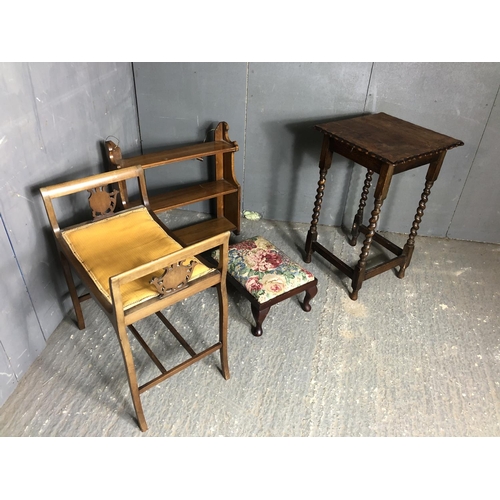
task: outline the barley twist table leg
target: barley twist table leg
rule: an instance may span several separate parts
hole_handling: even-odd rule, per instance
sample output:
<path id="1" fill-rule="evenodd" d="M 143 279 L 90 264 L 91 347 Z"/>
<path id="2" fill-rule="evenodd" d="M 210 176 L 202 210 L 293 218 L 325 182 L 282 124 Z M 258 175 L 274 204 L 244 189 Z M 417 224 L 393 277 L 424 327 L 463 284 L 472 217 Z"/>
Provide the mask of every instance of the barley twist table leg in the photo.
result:
<path id="1" fill-rule="evenodd" d="M 405 270 L 410 264 L 415 244 L 415 239 L 427 204 L 431 189 L 435 181 L 428 180 L 422 193 L 421 197 L 408 239 L 403 249 L 403 253 L 406 257 L 405 263 L 401 266 L 397 276 L 402 279 L 405 275 Z"/>
<path id="2" fill-rule="evenodd" d="M 309 263 L 311 262 L 312 248 L 312 243 L 317 240 L 317 226 L 319 219 L 323 196 L 325 187 L 327 170 L 320 170 L 320 178 L 318 184 L 311 224 L 307 237 L 305 250 L 306 252 L 305 262 Z"/>
<path id="3" fill-rule="evenodd" d="M 367 233 L 363 245 L 360 255 L 360 258 L 356 266 L 352 283 L 353 290 L 350 294 L 350 298 L 353 300 L 357 300 L 358 296 L 358 292 L 362 285 L 364 278 L 366 267 L 367 259 L 372 241 L 376 228 L 384 198 L 379 198 L 375 200 L 374 210 L 372 210 Z"/>
<path id="4" fill-rule="evenodd" d="M 306 263 L 310 263 L 313 249 L 312 248 L 314 242 L 317 241 L 317 227 L 319 220 L 322 202 L 324 194 L 327 173 L 332 161 L 332 152 L 329 139 L 325 136 L 323 140 L 322 148 L 319 165 L 320 173 L 312 218 L 311 225 L 307 235 L 305 247 L 305 255 L 304 260 Z"/>
<path id="5" fill-rule="evenodd" d="M 373 174 L 373 170 L 368 170 L 366 175 L 359 205 L 358 211 L 354 218 L 351 233 L 351 238 L 348 243 L 352 246 L 355 246 L 357 243 L 357 239 L 360 232 L 359 227 L 362 223 L 363 219 L 364 210 L 368 196 Z"/>

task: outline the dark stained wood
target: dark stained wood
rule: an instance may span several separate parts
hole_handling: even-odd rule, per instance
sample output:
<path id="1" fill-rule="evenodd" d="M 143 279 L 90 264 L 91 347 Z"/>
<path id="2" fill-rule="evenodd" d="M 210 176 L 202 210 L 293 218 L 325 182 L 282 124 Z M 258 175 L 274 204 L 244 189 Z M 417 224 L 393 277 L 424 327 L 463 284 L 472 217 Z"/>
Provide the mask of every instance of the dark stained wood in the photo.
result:
<path id="1" fill-rule="evenodd" d="M 348 147 L 374 158 L 381 163 L 391 163 L 396 165 L 410 161 L 424 156 L 451 149 L 465 144 L 461 141 L 384 113 L 378 113 L 344 120 L 317 125 L 314 127 L 332 138 L 344 144 Z"/>
<path id="2" fill-rule="evenodd" d="M 390 251 L 394 254 L 399 256 L 403 253 L 403 249 L 398 246 L 389 240 L 378 233 L 374 233 L 373 237 L 373 241 L 378 243 Z M 365 236 L 368 232 L 368 228 L 364 225 L 359 225 L 359 229 Z"/>
<path id="3" fill-rule="evenodd" d="M 378 275 L 384 272 L 404 264 L 406 257 L 405 255 L 401 255 L 393 258 L 386 262 L 373 267 L 365 271 L 364 279 L 366 280 Z"/>
<path id="4" fill-rule="evenodd" d="M 325 187 L 327 173 L 332 161 L 332 149 L 330 140 L 325 136 L 323 140 L 319 166 L 320 170 L 320 174 L 314 206 L 311 225 L 307 236 L 305 252 L 306 251 L 305 262 L 310 263 L 312 254 L 312 245 L 317 239 L 317 229 Z"/>
<path id="5" fill-rule="evenodd" d="M 263 307 L 257 303 L 252 303 L 251 308 L 252 312 L 255 322 L 255 326 L 251 330 L 253 335 L 257 337 L 262 336 L 263 332 L 262 328 L 262 324 L 266 317 L 271 307 Z"/>
<path id="6" fill-rule="evenodd" d="M 347 276 L 352 279 L 354 271 L 351 267 L 327 249 L 319 242 L 315 241 L 312 246 L 312 251 L 316 252 L 331 263 L 338 269 L 344 273 Z"/>
<path id="7" fill-rule="evenodd" d="M 400 266 L 397 276 L 402 279 L 414 253 L 415 240 L 433 184 L 437 178 L 447 151 L 464 144 L 462 141 L 425 128 L 384 113 L 378 113 L 327 123 L 319 124 L 314 127 L 324 134 L 319 164 L 319 180 L 311 224 L 307 236 L 305 246 L 305 262 L 311 262 L 312 254 L 314 250 L 340 270 L 352 280 L 352 290 L 349 295 L 352 300 L 356 300 L 363 281 L 395 267 Z M 327 172 L 331 164 L 333 153 L 343 156 L 364 167 L 367 171 L 358 209 L 353 222 L 349 243 L 353 246 L 357 244 L 358 235 L 361 231 L 365 236 L 357 265 L 353 269 L 316 241 L 318 237 L 317 229 Z M 388 193 L 393 176 L 424 165 L 429 165 L 426 176 L 426 181 L 408 239 L 403 249 L 378 234 L 376 230 L 383 203 Z M 365 269 L 372 242 L 379 243 L 398 256 L 371 269 Z M 367 227 L 363 223 L 363 217 L 374 172 L 379 175 L 374 194 L 374 205 Z"/>
<path id="8" fill-rule="evenodd" d="M 364 211 L 368 197 L 370 186 L 371 186 L 372 178 L 374 172 L 372 170 L 368 169 L 366 174 L 361 196 L 359 204 L 358 211 L 355 216 L 352 227 L 351 232 L 351 238 L 348 240 L 351 246 L 355 246 L 357 244 L 357 240 L 362 223 L 363 219 Z"/>
<path id="9" fill-rule="evenodd" d="M 304 300 L 301 305 L 303 310 L 306 312 L 310 312 L 311 311 L 311 307 L 310 302 L 316 295 L 318 290 L 317 287 L 316 282 L 313 286 L 306 289 Z"/>

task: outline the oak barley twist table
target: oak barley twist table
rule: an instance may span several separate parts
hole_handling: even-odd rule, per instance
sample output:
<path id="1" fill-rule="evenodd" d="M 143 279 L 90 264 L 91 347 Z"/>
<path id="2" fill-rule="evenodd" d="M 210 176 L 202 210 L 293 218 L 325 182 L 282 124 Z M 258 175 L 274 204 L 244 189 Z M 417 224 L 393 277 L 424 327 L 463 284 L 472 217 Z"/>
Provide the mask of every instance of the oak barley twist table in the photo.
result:
<path id="1" fill-rule="evenodd" d="M 398 267 L 397 276 L 403 278 L 412 258 L 417 234 L 431 189 L 438 176 L 447 151 L 465 143 L 461 141 L 383 113 L 379 113 L 316 125 L 315 128 L 324 134 L 319 164 L 320 174 L 311 225 L 307 235 L 305 247 L 305 262 L 310 263 L 313 252 L 317 252 L 352 280 L 352 290 L 349 295 L 352 300 L 356 300 L 363 281 L 389 270 Z M 318 242 L 318 224 L 328 169 L 331 167 L 333 152 L 340 155 L 367 169 L 358 210 L 354 218 L 349 243 L 355 247 L 360 232 L 366 235 L 356 267 L 349 266 Z M 428 165 L 425 184 L 406 244 L 401 248 L 376 232 L 382 205 L 387 195 L 393 176 L 424 165 Z M 383 263 L 367 270 L 367 260 L 373 240 L 397 256 Z M 363 225 L 363 215 L 374 173 L 379 174 L 374 195 L 374 206 L 367 226 Z"/>

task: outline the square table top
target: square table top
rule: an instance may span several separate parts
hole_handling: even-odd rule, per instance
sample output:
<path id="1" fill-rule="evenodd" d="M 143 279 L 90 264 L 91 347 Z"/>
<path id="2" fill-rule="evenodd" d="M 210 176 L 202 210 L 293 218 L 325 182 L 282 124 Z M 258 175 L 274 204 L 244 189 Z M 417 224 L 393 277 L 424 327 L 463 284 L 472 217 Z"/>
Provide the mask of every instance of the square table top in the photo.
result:
<path id="1" fill-rule="evenodd" d="M 344 146 L 351 147 L 362 153 L 365 153 L 384 163 L 396 164 L 410 161 L 420 157 L 438 153 L 465 144 L 461 141 L 381 112 L 376 114 L 367 115 L 315 125 L 316 129 L 344 144 Z"/>

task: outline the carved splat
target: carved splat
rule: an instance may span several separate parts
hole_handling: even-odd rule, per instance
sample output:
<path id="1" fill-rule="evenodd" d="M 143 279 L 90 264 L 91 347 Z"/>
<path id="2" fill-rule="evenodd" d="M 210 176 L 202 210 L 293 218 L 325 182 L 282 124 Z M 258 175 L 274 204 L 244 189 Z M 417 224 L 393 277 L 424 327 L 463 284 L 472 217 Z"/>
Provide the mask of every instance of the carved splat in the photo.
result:
<path id="1" fill-rule="evenodd" d="M 114 189 L 112 193 L 105 191 L 103 187 L 89 189 L 88 191 L 90 195 L 88 199 L 90 207 L 92 210 L 92 215 L 94 220 L 107 217 L 113 214 L 116 204 L 116 195 L 120 192 Z"/>
<path id="2" fill-rule="evenodd" d="M 184 265 L 183 261 L 173 264 L 165 269 L 165 271 L 161 277 L 153 277 L 149 283 L 155 285 L 160 297 L 163 297 L 167 295 L 180 290 L 186 287 L 188 282 L 191 277 L 194 268 L 197 262 L 192 259 L 188 265 Z"/>

